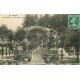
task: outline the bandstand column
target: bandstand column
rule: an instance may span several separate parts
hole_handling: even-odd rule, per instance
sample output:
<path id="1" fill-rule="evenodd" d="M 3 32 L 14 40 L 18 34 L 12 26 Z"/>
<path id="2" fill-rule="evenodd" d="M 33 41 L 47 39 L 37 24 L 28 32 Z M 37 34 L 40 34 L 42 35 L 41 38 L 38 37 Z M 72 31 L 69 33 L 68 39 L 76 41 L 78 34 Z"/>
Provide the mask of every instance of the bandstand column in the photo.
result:
<path id="1" fill-rule="evenodd" d="M 28 54 L 28 48 L 29 50 L 28 45 L 28 33 L 27 31 L 25 37 L 26 49 L 26 50 Z"/>

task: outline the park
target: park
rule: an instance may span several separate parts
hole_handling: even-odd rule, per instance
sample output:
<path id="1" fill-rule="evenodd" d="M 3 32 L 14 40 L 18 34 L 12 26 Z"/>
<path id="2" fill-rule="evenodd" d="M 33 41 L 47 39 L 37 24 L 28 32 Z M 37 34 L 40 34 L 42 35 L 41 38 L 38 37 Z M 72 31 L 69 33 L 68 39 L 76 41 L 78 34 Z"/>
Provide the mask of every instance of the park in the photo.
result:
<path id="1" fill-rule="evenodd" d="M 58 14 L 52 15 L 48 14 L 42 15 L 34 14 L 36 15 L 25 15 L 23 22 L 22 27 L 18 26 L 17 30 L 15 31 L 12 30 L 7 28 L 8 27 L 4 24 L 0 26 L 0 64 L 3 65 L 71 65 L 80 64 L 79 57 L 80 57 L 80 53 L 79 40 L 80 42 L 79 36 L 80 28 L 79 30 L 78 25 L 73 28 L 74 27 L 70 25 L 75 25 L 72 23 L 77 19 L 78 21 L 78 18 L 72 20 L 74 21 L 71 23 L 72 18 L 71 17 L 73 16 L 70 16 L 70 19 L 69 18 L 69 16 L 66 14 Z M 68 18 L 71 21 L 68 23 Z M 78 23 L 80 22 L 75 22 Z"/>

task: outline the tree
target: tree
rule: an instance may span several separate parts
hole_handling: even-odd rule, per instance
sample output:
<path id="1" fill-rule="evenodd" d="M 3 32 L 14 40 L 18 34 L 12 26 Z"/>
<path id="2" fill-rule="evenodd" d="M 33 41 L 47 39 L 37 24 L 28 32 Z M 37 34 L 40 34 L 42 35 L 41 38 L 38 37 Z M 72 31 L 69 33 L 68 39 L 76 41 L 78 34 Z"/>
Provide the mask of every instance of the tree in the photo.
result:
<path id="1" fill-rule="evenodd" d="M 25 30 L 24 32 L 23 28 L 18 28 L 15 34 L 15 40 L 17 41 L 21 41 L 25 39 Z"/>
<path id="2" fill-rule="evenodd" d="M 0 28 L 0 38 L 3 39 L 8 37 L 8 34 L 9 30 L 6 25 L 3 24 Z"/>
<path id="3" fill-rule="evenodd" d="M 49 14 L 45 14 L 43 17 L 41 16 L 38 22 L 38 25 L 41 26 L 45 27 L 50 28 L 50 18 L 51 18 Z"/>
<path id="4" fill-rule="evenodd" d="M 9 30 L 8 35 L 8 39 L 11 43 L 13 39 L 14 41 L 14 32 L 11 30 Z"/>
<path id="5" fill-rule="evenodd" d="M 7 40 L 12 41 L 13 37 L 13 31 L 8 29 L 7 26 L 3 24 L 0 28 L 0 38 L 4 40 L 5 39 L 9 39 Z"/>
<path id="6" fill-rule="evenodd" d="M 26 15 L 24 19 L 23 24 L 22 23 L 23 28 L 33 26 L 37 25 L 36 24 L 37 15 Z"/>
<path id="7" fill-rule="evenodd" d="M 65 34 L 68 27 L 68 15 L 66 14 L 56 14 L 50 17 L 50 25 L 51 29 L 53 29 L 57 31 L 58 33 L 58 34 L 60 41 L 60 47 L 64 47 L 65 39 Z"/>
<path id="8" fill-rule="evenodd" d="M 67 30 L 68 24 L 68 15 L 66 14 L 56 14 L 52 16 L 50 20 L 50 24 L 51 28 L 55 29 L 58 33 L 62 35 L 64 33 L 65 33 L 66 28 Z"/>

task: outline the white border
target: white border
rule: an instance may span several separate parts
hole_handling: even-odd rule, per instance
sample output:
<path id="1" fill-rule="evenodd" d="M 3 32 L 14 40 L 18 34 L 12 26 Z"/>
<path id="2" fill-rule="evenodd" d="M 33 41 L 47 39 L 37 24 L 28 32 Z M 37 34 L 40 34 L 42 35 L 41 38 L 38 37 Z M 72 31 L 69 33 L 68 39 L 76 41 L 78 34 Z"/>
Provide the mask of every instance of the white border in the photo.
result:
<path id="1" fill-rule="evenodd" d="M 23 13 L 27 14 L 31 14 L 29 13 L 34 14 L 46 14 L 44 13 L 53 14 L 79 14 L 80 12 L 80 5 L 79 0 L 0 0 L 0 12 L 1 14 L 5 13 L 6 14 L 7 13 L 8 14 L 12 13 L 10 14 L 25 14 Z"/>
<path id="2" fill-rule="evenodd" d="M 2 65 L 4 66 L 0 66 L 0 79 L 3 80 L 78 80 L 80 75 L 80 67 L 78 64 L 77 66 L 73 65 L 69 66 L 68 64 L 68 66 L 62 65 L 63 66 L 59 65 L 28 65 L 24 66 L 23 64 L 23 66 L 19 65 L 15 66 L 10 66 Z M 77 0 L 12 0 L 14 1 L 10 0 L 0 0 L 0 14 L 80 14 L 80 2 Z"/>

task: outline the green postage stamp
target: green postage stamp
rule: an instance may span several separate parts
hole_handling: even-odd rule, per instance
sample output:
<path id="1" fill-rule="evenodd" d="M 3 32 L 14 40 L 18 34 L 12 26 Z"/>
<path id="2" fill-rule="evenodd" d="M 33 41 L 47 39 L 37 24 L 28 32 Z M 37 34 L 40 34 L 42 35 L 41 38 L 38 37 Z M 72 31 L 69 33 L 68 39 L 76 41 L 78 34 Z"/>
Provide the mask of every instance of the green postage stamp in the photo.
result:
<path id="1" fill-rule="evenodd" d="M 68 15 L 68 29 L 79 29 L 80 21 L 80 15 Z"/>

